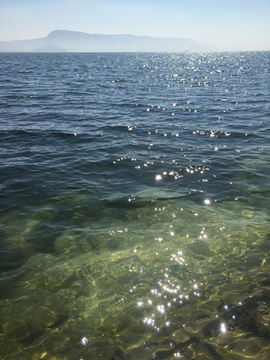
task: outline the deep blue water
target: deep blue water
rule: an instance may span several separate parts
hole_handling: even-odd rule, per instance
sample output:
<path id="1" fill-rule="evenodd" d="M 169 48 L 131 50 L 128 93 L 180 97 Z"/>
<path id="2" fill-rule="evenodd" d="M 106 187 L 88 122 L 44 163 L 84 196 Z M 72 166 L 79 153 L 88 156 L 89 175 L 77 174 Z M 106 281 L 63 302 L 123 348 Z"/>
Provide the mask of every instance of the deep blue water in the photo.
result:
<path id="1" fill-rule="evenodd" d="M 180 356 L 184 359 L 243 359 L 250 356 L 266 360 L 270 352 L 270 276 L 270 207 L 270 140 L 270 52 L 246 52 L 242 53 L 205 53 L 162 54 L 154 53 L 68 54 L 0 54 L 0 315 L 0 353 L 2 359 L 118 359 L 173 359 Z"/>

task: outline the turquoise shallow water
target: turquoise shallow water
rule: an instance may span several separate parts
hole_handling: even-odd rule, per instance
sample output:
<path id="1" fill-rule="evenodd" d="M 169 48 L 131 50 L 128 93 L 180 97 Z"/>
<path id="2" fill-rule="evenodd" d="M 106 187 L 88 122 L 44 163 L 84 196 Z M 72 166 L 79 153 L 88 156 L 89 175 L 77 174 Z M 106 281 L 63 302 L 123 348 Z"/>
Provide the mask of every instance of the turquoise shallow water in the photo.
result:
<path id="1" fill-rule="evenodd" d="M 243 359 L 247 358 L 268 359 L 270 351 L 270 285 L 269 166 L 270 155 L 269 136 L 269 52 L 249 53 L 167 54 L 1 54 L 0 111 L 1 115 L 0 200 L 0 352 L 2 359 L 84 359 L 130 360 L 135 359 Z"/>

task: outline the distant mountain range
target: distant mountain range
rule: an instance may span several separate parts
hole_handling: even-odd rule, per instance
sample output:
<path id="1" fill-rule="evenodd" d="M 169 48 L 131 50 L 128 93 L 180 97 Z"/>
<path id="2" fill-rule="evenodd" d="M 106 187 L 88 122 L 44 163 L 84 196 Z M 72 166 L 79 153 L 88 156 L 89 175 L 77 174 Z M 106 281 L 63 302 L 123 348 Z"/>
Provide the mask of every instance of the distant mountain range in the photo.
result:
<path id="1" fill-rule="evenodd" d="M 55 30 L 48 34 L 45 38 L 41 38 L 30 40 L 21 40 L 4 42 L 0 40 L 0 52 L 178 52 L 193 51 L 216 51 L 223 50 L 206 43 L 184 38 L 161 38 L 146 36 L 124 35 L 112 35 L 90 34 L 82 32 L 63 30 Z"/>

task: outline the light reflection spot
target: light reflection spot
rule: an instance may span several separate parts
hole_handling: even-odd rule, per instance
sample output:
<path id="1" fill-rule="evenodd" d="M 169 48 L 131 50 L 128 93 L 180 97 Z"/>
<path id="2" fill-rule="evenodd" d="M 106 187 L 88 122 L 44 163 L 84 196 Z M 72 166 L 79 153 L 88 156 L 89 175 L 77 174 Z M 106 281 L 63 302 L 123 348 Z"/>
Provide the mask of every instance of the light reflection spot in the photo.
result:
<path id="1" fill-rule="evenodd" d="M 83 337 L 82 340 L 83 345 L 86 345 L 88 343 L 88 339 L 85 337 Z"/>
<path id="2" fill-rule="evenodd" d="M 222 333 L 225 333 L 227 331 L 225 323 L 222 323 L 220 329 Z"/>

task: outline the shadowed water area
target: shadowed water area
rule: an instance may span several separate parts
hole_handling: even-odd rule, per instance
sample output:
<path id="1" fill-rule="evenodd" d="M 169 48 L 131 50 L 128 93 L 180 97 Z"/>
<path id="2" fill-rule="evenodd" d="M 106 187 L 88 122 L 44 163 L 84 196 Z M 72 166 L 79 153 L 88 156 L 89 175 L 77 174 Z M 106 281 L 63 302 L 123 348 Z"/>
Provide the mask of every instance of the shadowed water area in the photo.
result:
<path id="1" fill-rule="evenodd" d="M 270 99 L 270 52 L 247 53 L 215 53 L 153 54 L 149 53 L 93 54 L 0 54 L 0 318 L 0 358 L 4 360 L 86 360 L 213 359 L 270 359 L 270 169 Z"/>

